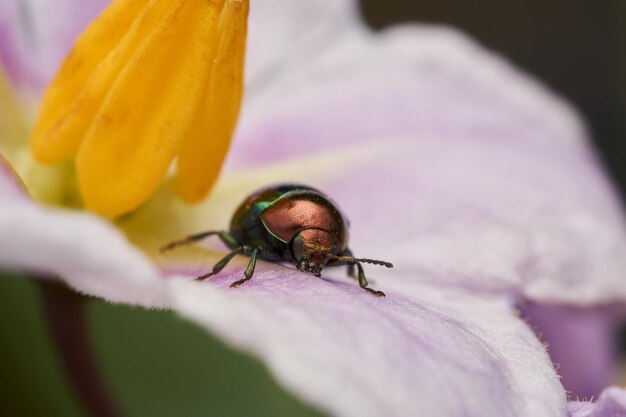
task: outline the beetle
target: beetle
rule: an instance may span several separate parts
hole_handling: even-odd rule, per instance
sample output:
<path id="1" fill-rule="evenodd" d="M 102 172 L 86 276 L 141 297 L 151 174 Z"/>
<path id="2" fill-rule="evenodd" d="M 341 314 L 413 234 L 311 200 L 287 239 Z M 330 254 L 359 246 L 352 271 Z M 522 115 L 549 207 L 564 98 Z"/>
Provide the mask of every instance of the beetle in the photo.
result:
<path id="1" fill-rule="evenodd" d="M 348 275 L 357 279 L 361 288 L 376 296 L 385 297 L 385 293 L 369 288 L 362 263 L 376 264 L 391 268 L 392 264 L 384 261 L 362 258 L 355 258 L 348 246 L 348 221 L 330 198 L 323 193 L 311 187 L 298 184 L 277 184 L 258 190 L 247 197 L 239 206 L 232 217 L 229 231 L 208 231 L 192 235 L 164 246 L 161 251 L 168 251 L 179 246 L 193 243 L 216 234 L 231 251 L 213 266 L 212 271 L 196 278 L 200 281 L 217 274 L 238 254 L 248 255 L 250 259 L 243 278 L 230 285 L 236 287 L 250 280 L 254 274 L 257 258 L 275 262 L 290 262 L 295 264 L 297 269 L 320 277 L 324 266 L 348 265 Z M 354 272 L 355 265 L 358 272 L 356 278 Z"/>

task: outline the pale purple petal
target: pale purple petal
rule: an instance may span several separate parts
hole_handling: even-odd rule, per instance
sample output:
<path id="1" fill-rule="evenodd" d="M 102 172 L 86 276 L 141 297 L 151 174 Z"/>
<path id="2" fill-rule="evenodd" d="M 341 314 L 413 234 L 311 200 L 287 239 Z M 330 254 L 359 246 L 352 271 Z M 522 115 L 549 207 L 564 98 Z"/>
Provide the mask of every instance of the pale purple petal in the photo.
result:
<path id="1" fill-rule="evenodd" d="M 363 417 L 418 415 L 437 417 L 477 416 L 556 417 L 565 415 L 564 394 L 543 347 L 506 302 L 495 297 L 478 297 L 458 291 L 444 292 L 423 286 L 420 297 L 407 297 L 400 293 L 391 293 L 384 299 L 376 298 L 358 288 L 354 282 L 321 280 L 290 269 L 261 265 L 253 281 L 241 288 L 230 289 L 226 286 L 242 272 L 241 268 L 231 268 L 231 273 L 216 277 L 211 285 L 177 280 L 171 282 L 178 310 L 191 319 L 202 324 L 235 346 L 246 350 L 263 359 L 273 373 L 289 390 L 332 415 Z M 411 278 L 400 274 L 394 278 L 401 280 Z"/>
<path id="2" fill-rule="evenodd" d="M 253 95 L 248 102 L 229 165 L 233 171 L 244 166 L 268 164 L 305 154 L 316 155 L 344 153 L 337 177 L 320 168 L 317 172 L 297 169 L 282 178 L 278 172 L 271 181 L 302 180 L 330 193 L 342 206 L 352 222 L 352 248 L 360 255 L 391 260 L 405 271 L 423 271 L 400 284 L 383 283 L 407 290 L 415 279 L 435 285 L 509 294 L 520 299 L 588 307 L 626 301 L 626 246 L 624 220 L 619 200 L 588 146 L 585 130 L 572 110 L 532 80 L 454 32 L 440 28 L 416 27 L 392 30 L 379 37 L 350 31 L 317 56 L 302 60 L 289 75 L 272 84 L 261 94 Z M 587 342 L 602 348 L 591 354 L 570 349 L 567 356 L 559 355 L 571 338 L 584 339 L 581 328 L 564 337 L 558 326 L 543 328 L 543 337 L 551 342 L 564 382 L 574 396 L 595 394 L 609 382 L 611 317 L 586 316 L 582 310 L 580 321 L 595 321 L 595 338 Z M 373 156 L 356 164 L 351 156 L 368 153 Z"/>
<path id="3" fill-rule="evenodd" d="M 9 75 L 16 84 L 35 93 L 41 92 L 54 74 L 76 38 L 93 18 L 108 4 L 110 0 L 0 0 L 0 64 L 7 69 Z"/>
<path id="4" fill-rule="evenodd" d="M 571 402 L 568 406 L 568 417 L 626 417 L 626 390 L 618 387 L 609 387 L 600 396 L 596 402 Z"/>
<path id="5" fill-rule="evenodd" d="M 556 366 L 566 391 L 574 398 L 593 398 L 614 381 L 617 373 L 617 358 L 618 334 L 615 328 L 614 312 L 608 307 L 591 309 L 527 303 L 521 306 L 523 316 L 547 346 L 547 350 Z"/>
<path id="6" fill-rule="evenodd" d="M 288 180 L 306 182 L 330 194 L 343 209 L 352 222 L 351 239 L 353 249 L 358 255 L 392 260 L 402 271 L 429 271 L 401 284 L 404 288 L 411 286 L 414 280 L 444 287 L 451 286 L 506 294 L 510 296 L 585 305 L 626 299 L 624 276 L 626 255 L 621 216 L 611 191 L 604 182 L 585 153 L 579 150 L 543 150 L 521 144 L 509 145 L 473 133 L 471 141 L 464 138 L 406 137 L 379 144 L 370 144 L 335 150 L 325 158 L 335 163 L 335 169 L 319 155 L 316 160 L 318 168 L 304 159 L 292 161 L 287 170 L 271 169 L 256 184 Z"/>
<path id="7" fill-rule="evenodd" d="M 451 30 L 414 26 L 375 36 L 352 30 L 256 96 L 248 100 L 228 168 L 232 171 L 251 165 L 271 164 L 297 156 L 344 152 L 348 155 L 375 149 L 379 154 L 360 166 L 352 167 L 351 157 L 342 162 L 349 174 L 324 180 L 325 172 L 305 178 L 329 193 L 343 205 L 355 228 L 354 241 L 370 256 L 394 256 L 401 263 L 432 271 L 441 285 L 457 285 L 505 292 L 537 300 L 586 305 L 626 300 L 626 230 L 619 200 L 587 145 L 585 130 L 572 110 L 531 79 Z M 389 246 L 390 236 L 397 245 Z"/>
<path id="8" fill-rule="evenodd" d="M 413 295 L 419 290 L 418 283 L 429 283 L 445 292 L 447 288 L 464 288 L 477 292 L 498 293 L 541 301 L 553 299 L 561 303 L 584 306 L 591 303 L 624 302 L 623 239 L 619 228 L 622 219 L 611 219 L 611 210 L 599 217 L 598 205 L 603 197 L 600 193 L 578 194 L 585 178 L 594 179 L 596 174 L 585 169 L 584 160 L 569 167 L 559 161 L 562 153 L 543 154 L 493 143 L 486 149 L 464 141 L 419 140 L 419 146 L 409 141 L 396 141 L 393 150 L 380 146 L 371 158 L 344 167 L 341 175 L 329 178 L 327 172 L 308 172 L 309 182 L 329 192 L 339 203 L 352 221 L 351 246 L 356 255 L 393 261 L 402 280 L 386 279 L 377 284 L 384 290 L 391 288 Z M 609 315 L 587 317 L 584 309 L 576 320 L 566 323 L 554 322 L 552 327 L 542 327 L 542 335 L 555 346 L 554 362 L 561 365 L 559 372 L 573 396 L 595 393 L 606 384 L 612 358 L 610 350 L 612 322 Z M 584 329 L 593 330 L 595 339 L 585 340 Z M 584 350 L 583 341 L 599 350 Z M 567 171 L 571 179 L 581 179 L 574 187 L 569 182 Z M 531 292 L 537 284 L 542 291 L 538 293 Z M 364 146 L 358 151 L 366 152 L 370 147 Z M 596 326 L 586 327 L 590 319 Z M 575 341 L 580 349 L 570 348 Z M 381 272 L 369 272 L 375 277 Z"/>
<path id="9" fill-rule="evenodd" d="M 341 145 L 353 145 L 401 135 L 437 135 L 441 140 L 470 132 L 487 135 L 503 142 L 517 142 L 519 128 L 531 143 L 573 143 L 578 146 L 585 138 L 580 122 L 568 106 L 544 90 L 539 83 L 514 69 L 505 61 L 481 48 L 462 35 L 451 29 L 414 25 L 377 34 L 370 34 L 353 22 L 322 48 L 299 57 L 296 65 L 272 83 L 265 84 L 262 91 L 247 98 L 233 161 L 247 164 L 302 154 L 304 150 L 313 152 Z"/>

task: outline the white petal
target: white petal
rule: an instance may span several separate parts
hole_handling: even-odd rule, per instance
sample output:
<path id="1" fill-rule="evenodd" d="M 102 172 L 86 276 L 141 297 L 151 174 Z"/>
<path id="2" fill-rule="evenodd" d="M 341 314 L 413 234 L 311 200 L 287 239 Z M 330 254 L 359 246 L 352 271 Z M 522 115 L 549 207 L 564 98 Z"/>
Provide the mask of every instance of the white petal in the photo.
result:
<path id="1" fill-rule="evenodd" d="M 148 259 L 137 249 L 131 245 L 117 229 L 94 216 L 77 212 L 49 209 L 35 205 L 28 201 L 4 200 L 0 212 L 0 264 L 2 268 L 22 271 L 44 278 L 60 278 L 80 292 L 113 301 L 142 305 L 148 307 L 164 307 L 169 305 L 166 281 Z"/>
<path id="2" fill-rule="evenodd" d="M 302 58 L 327 48 L 336 35 L 352 28 L 357 20 L 356 5 L 353 0 L 256 0 L 251 2 L 248 44 L 246 63 L 246 76 L 248 83 L 248 92 L 251 94 L 280 78 L 293 69 L 292 64 L 298 63 Z"/>

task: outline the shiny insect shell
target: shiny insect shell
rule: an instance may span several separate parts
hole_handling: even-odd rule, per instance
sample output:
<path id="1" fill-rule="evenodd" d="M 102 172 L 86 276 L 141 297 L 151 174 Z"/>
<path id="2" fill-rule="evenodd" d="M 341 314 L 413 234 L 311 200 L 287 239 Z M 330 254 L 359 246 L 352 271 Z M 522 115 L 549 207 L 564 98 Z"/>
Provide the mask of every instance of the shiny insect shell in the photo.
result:
<path id="1" fill-rule="evenodd" d="M 299 270 L 311 273 L 319 277 L 325 266 L 348 265 L 348 275 L 357 279 L 361 288 L 376 296 L 385 296 L 383 292 L 369 288 L 361 263 L 376 264 L 391 268 L 392 264 L 388 262 L 363 258 L 355 258 L 348 246 L 348 221 L 329 197 L 314 188 L 296 184 L 280 184 L 261 189 L 248 196 L 237 209 L 232 218 L 229 231 L 208 231 L 192 235 L 182 240 L 173 242 L 163 247 L 162 251 L 170 250 L 178 246 L 192 243 L 216 234 L 231 251 L 214 266 L 211 272 L 196 278 L 201 281 L 220 272 L 235 255 L 242 254 L 249 256 L 250 260 L 244 274 L 245 278 L 233 283 L 231 287 L 239 286 L 252 278 L 257 258 L 275 262 L 290 262 L 295 264 Z M 358 272 L 355 277 L 355 266 Z"/>

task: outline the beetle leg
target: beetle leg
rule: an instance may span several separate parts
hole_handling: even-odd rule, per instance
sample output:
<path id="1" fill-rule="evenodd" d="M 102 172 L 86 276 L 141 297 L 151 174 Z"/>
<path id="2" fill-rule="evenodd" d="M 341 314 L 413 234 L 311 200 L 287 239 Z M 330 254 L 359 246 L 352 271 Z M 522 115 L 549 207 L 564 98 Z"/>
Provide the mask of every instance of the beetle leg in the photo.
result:
<path id="1" fill-rule="evenodd" d="M 203 275 L 196 278 L 197 281 L 201 281 L 210 277 L 218 273 L 238 254 L 245 251 L 245 246 L 239 246 L 233 250 L 228 254 L 222 258 L 219 262 L 214 265 L 211 272 Z"/>
<path id="2" fill-rule="evenodd" d="M 364 270 L 362 265 L 358 262 L 356 265 L 358 272 L 358 278 L 360 287 L 372 294 L 379 297 L 385 297 L 385 293 L 381 291 L 378 291 L 368 287 L 368 282 L 365 276 Z"/>
<path id="3" fill-rule="evenodd" d="M 250 280 L 253 276 L 256 264 L 257 257 L 259 250 L 258 248 L 250 249 L 249 250 L 249 246 L 245 251 L 251 251 L 250 256 L 251 258 L 247 267 L 244 273 L 245 278 L 235 282 L 230 285 L 230 287 L 236 287 L 241 285 Z"/>
<path id="4" fill-rule="evenodd" d="M 355 264 L 349 263 L 347 263 L 347 273 L 349 277 L 354 279 L 358 279 L 357 275 L 356 274 Z M 341 255 L 344 256 L 349 257 L 353 257 L 353 255 L 350 249 L 345 249 Z"/>
<path id="5" fill-rule="evenodd" d="M 225 245 L 232 249 L 236 248 L 240 245 L 235 238 L 229 232 L 223 231 L 208 231 L 188 236 L 181 240 L 175 241 L 168 244 L 164 246 L 160 249 L 161 252 L 165 252 L 173 249 L 179 246 L 190 244 L 204 239 L 210 236 L 214 235 L 218 235 L 219 237 Z"/>
<path id="6" fill-rule="evenodd" d="M 347 272 L 348 276 L 354 279 L 358 279 L 356 272 L 355 265 L 353 264 L 348 264 L 347 267 Z"/>

